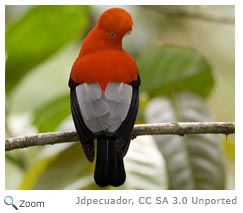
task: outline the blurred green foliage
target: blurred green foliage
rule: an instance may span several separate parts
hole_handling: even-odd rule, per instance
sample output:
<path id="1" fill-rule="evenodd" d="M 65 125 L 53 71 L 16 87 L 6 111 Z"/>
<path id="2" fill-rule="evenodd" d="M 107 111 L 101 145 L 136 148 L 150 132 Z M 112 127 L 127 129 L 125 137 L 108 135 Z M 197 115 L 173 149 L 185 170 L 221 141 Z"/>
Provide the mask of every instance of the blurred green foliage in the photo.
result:
<path id="1" fill-rule="evenodd" d="M 98 7 L 92 6 L 34 6 L 28 8 L 26 12 L 10 23 L 6 25 L 6 52 L 7 56 L 6 65 L 6 135 L 15 136 L 14 128 L 18 120 L 22 130 L 21 134 L 37 132 L 44 132 L 69 129 L 73 129 L 69 104 L 69 92 L 67 84 L 71 65 L 78 53 L 80 44 L 77 40 L 84 37 L 85 32 L 93 26 L 94 14 Z M 142 41 L 137 38 L 137 42 L 130 43 L 128 49 L 135 53 L 142 81 L 140 102 L 139 117 L 139 122 L 199 121 L 213 121 L 214 117 L 207 104 L 207 100 L 217 82 L 211 61 L 206 58 L 200 51 L 187 45 L 164 45 L 162 41 L 155 45 L 150 37 L 150 48 L 140 49 Z M 224 160 L 227 156 L 234 162 L 234 143 L 220 143 L 221 139 L 215 135 L 198 135 L 185 137 L 173 136 L 139 137 L 133 141 L 125 160 L 127 171 L 127 181 L 120 189 L 222 189 L 227 188 L 226 181 L 227 175 Z M 93 180 L 93 174 L 94 164 L 90 164 L 86 159 L 79 143 L 71 145 L 64 144 L 51 146 L 30 148 L 26 150 L 18 150 L 6 153 L 6 189 L 98 189 Z M 155 23 L 160 23 L 161 14 L 150 16 L 152 21 L 156 18 Z M 164 17 L 162 25 L 174 23 L 170 18 Z M 135 7 L 139 12 L 147 13 L 146 8 Z M 147 25 L 141 36 L 148 35 Z M 18 180 L 11 179 L 12 174 L 17 176 Z M 8 6 L 14 12 L 14 6 Z M 140 22 L 147 22 L 139 17 Z M 17 112 L 24 116 L 19 118 Z M 226 152 L 221 152 L 224 146 Z M 184 22 L 180 19 L 179 25 Z M 172 33 L 175 38 L 178 34 Z M 138 20 L 134 25 L 139 24 Z M 161 27 L 157 27 L 159 32 Z"/>
<path id="2" fill-rule="evenodd" d="M 166 45 L 157 48 L 143 55 L 138 59 L 138 63 L 140 74 L 142 79 L 152 79 L 150 80 L 144 81 L 141 87 L 141 91 L 145 91 L 152 96 L 166 95 L 170 95 L 174 92 L 184 90 L 193 91 L 193 92 L 206 97 L 212 89 L 214 82 L 212 70 L 206 59 L 199 53 L 192 49 L 171 45 Z M 205 85 L 202 87 L 198 87 L 198 85 Z"/>
<path id="3" fill-rule="evenodd" d="M 89 6 L 37 6 L 32 8 L 22 17 L 6 28 L 6 49 L 7 53 L 6 70 L 6 92 L 8 93 L 32 68 L 42 62 L 55 52 L 61 49 L 64 45 L 73 40 L 78 38 L 82 32 L 87 26 L 89 21 L 88 14 Z"/>
<path id="4" fill-rule="evenodd" d="M 35 110 L 34 114 L 33 123 L 37 128 L 39 132 L 43 132 L 52 131 L 56 130 L 60 124 L 66 117 L 70 115 L 69 100 L 69 95 L 65 95 L 63 96 L 57 97 L 57 98 L 46 103 L 41 105 L 40 107 Z M 52 122 L 47 122 L 47 121 L 51 121 Z"/>
<path id="5" fill-rule="evenodd" d="M 220 142 L 220 138 L 218 135 L 210 134 L 199 134 L 195 135 L 186 135 L 181 137 L 170 135 L 163 136 L 159 135 L 154 137 L 159 149 L 163 155 L 167 164 L 170 189 L 219 189 L 224 189 L 225 185 L 225 168 L 222 159 L 224 158 Z M 175 122 L 179 121 L 194 122 L 207 121 L 209 122 L 213 120 L 212 115 L 205 101 L 199 96 L 190 92 L 179 92 L 174 95 L 169 97 L 157 97 L 151 100 L 146 110 L 146 120 L 148 123 L 169 122 Z M 166 111 L 166 116 L 162 115 Z"/>

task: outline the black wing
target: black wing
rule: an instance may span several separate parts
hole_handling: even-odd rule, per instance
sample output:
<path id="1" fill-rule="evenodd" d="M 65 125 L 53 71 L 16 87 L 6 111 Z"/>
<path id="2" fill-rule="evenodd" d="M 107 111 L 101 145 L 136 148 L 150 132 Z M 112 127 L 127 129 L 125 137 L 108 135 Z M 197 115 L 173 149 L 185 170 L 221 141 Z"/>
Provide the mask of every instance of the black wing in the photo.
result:
<path id="1" fill-rule="evenodd" d="M 80 139 L 80 141 L 83 147 L 83 149 L 87 158 L 89 161 L 93 161 L 94 157 L 94 142 L 95 136 L 86 126 L 83 120 L 80 110 L 78 102 L 76 93 L 76 89 L 75 89 L 78 84 L 73 81 L 70 76 L 69 82 L 70 92 L 70 98 L 71 110 L 74 123 L 76 130 Z"/>
<path id="2" fill-rule="evenodd" d="M 141 82 L 140 78 L 139 74 L 137 80 L 134 81 L 129 84 L 133 87 L 133 91 L 131 103 L 126 119 L 124 120 L 122 124 L 116 132 L 115 137 L 117 137 L 117 150 L 119 150 L 122 156 L 125 156 L 129 147 L 131 139 L 132 139 L 132 134 L 138 110 L 139 102 L 139 87 Z"/>

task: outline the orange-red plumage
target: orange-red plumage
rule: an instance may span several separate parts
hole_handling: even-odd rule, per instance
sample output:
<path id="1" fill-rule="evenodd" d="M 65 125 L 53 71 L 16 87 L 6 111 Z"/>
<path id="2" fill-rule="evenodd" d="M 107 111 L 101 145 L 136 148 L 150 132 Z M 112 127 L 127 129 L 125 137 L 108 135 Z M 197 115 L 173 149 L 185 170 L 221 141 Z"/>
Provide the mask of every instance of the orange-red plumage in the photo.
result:
<path id="1" fill-rule="evenodd" d="M 103 13 L 101 17 L 100 17 L 96 26 L 88 35 L 83 42 L 79 55 L 74 64 L 71 72 L 71 76 L 74 81 L 78 83 L 82 83 L 99 82 L 103 90 L 104 90 L 108 82 L 121 82 L 128 83 L 137 79 L 138 71 L 135 60 L 122 48 L 122 37 L 127 33 L 132 30 L 133 23 L 130 14 L 123 10 L 119 8 L 113 8 Z M 116 22 L 117 18 L 121 18 L 122 21 L 118 23 Z"/>
<path id="2" fill-rule="evenodd" d="M 84 55 L 76 60 L 73 66 L 72 71 L 72 77 L 75 82 L 81 83 L 85 82 L 88 83 L 95 82 L 99 82 L 102 88 L 104 90 L 108 82 L 118 82 L 129 83 L 137 78 L 138 72 L 135 61 L 125 51 L 111 50 L 107 50 L 103 51 L 101 50 L 90 54 Z"/>

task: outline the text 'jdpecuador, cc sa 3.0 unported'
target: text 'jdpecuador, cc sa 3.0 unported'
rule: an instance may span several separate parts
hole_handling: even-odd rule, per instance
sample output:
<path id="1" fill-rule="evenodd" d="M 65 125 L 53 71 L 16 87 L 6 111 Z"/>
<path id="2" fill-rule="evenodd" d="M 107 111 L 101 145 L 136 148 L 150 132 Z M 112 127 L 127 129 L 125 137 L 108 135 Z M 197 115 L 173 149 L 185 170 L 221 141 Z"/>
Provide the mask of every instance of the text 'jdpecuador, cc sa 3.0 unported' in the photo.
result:
<path id="1" fill-rule="evenodd" d="M 130 198 L 123 196 L 119 196 L 115 198 L 93 198 L 85 196 L 81 196 L 83 197 L 76 197 L 76 201 L 75 204 L 78 205 L 86 206 L 107 205 L 188 205 L 186 204 L 195 205 L 201 205 L 205 206 L 216 205 L 237 205 L 237 196 L 236 196 L 229 198 L 222 198 L 224 197 L 216 198 L 204 198 L 197 196 L 171 196 L 173 197 L 167 196 L 146 196 L 148 197 L 144 196 L 134 198 Z"/>

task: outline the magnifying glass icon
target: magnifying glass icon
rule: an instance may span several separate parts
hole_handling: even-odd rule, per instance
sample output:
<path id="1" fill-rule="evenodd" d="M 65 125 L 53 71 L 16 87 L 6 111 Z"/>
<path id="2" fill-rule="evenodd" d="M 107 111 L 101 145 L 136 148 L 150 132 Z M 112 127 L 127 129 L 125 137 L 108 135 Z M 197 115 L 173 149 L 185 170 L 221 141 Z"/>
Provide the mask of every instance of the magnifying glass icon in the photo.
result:
<path id="1" fill-rule="evenodd" d="M 4 203 L 7 205 L 11 205 L 17 210 L 19 209 L 14 205 L 13 200 L 14 199 L 10 196 L 6 196 L 4 199 Z"/>

